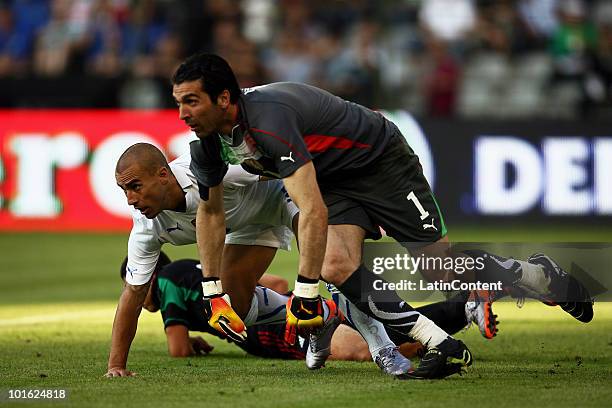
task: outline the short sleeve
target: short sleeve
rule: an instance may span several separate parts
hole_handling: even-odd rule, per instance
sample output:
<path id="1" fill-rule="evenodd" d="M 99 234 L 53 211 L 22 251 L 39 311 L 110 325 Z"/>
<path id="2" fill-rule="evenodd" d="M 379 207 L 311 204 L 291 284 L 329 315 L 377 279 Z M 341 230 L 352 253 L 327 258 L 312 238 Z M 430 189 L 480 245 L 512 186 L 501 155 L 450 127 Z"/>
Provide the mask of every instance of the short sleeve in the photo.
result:
<path id="1" fill-rule="evenodd" d="M 228 167 L 228 171 L 224 178 L 224 185 L 231 185 L 241 187 L 243 187 L 259 182 L 259 176 L 248 172 L 239 165 L 231 165 Z"/>
<path id="2" fill-rule="evenodd" d="M 270 107 L 261 112 L 256 121 L 261 127 L 254 126 L 249 129 L 251 135 L 262 152 L 273 160 L 279 172 L 280 177 L 284 178 L 289 176 L 302 166 L 313 159 L 309 152 L 305 143 L 301 129 L 301 118 L 295 110 L 285 105 L 270 104 Z"/>
<path id="3" fill-rule="evenodd" d="M 220 142 L 216 136 L 209 136 L 208 138 L 190 142 L 190 148 L 191 158 L 190 169 L 197 181 L 199 189 L 200 197 L 204 200 L 208 200 L 208 188 L 217 186 L 221 183 L 228 170 L 227 164 L 222 160 L 220 152 Z"/>
<path id="4" fill-rule="evenodd" d="M 150 281 L 152 275 L 158 260 L 161 248 L 161 244 L 148 226 L 147 219 L 143 218 L 134 218 L 134 222 L 128 242 L 128 260 L 126 270 L 126 282 L 131 285 L 142 285 Z"/>

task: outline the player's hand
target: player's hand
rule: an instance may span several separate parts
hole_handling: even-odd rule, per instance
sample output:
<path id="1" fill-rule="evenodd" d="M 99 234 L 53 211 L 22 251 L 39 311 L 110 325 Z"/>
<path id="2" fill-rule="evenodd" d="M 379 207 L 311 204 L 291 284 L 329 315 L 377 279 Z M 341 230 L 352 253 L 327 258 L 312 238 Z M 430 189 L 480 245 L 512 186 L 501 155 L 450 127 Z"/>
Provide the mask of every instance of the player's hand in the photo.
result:
<path id="1" fill-rule="evenodd" d="M 189 339 L 192 347 L 196 355 L 207 355 L 215 348 L 209 344 L 200 336 L 196 336 L 194 337 L 190 337 Z"/>
<path id="2" fill-rule="evenodd" d="M 202 282 L 205 312 L 209 325 L 235 342 L 245 342 L 247 337 L 246 327 L 244 323 L 231 306 L 230 297 L 225 293 L 223 293 L 220 280 L 217 278 Z"/>
<path id="3" fill-rule="evenodd" d="M 109 378 L 118 377 L 129 377 L 136 376 L 136 373 L 126 369 L 127 368 L 115 367 L 113 368 L 109 368 L 106 374 L 105 373 L 105 377 Z"/>
<path id="4" fill-rule="evenodd" d="M 286 320 L 285 341 L 291 345 L 295 344 L 298 333 L 302 335 L 306 335 L 315 328 L 322 326 L 324 322 L 323 317 L 323 309 L 321 297 L 311 298 L 304 298 L 293 295 L 289 299 L 286 308 Z"/>

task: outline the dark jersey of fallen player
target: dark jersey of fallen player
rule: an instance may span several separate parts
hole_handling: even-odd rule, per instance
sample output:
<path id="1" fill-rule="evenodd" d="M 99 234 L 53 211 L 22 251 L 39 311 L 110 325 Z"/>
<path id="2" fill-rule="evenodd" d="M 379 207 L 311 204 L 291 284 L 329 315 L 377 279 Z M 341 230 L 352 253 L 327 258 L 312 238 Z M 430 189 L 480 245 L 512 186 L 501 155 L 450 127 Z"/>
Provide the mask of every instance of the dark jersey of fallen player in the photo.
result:
<path id="1" fill-rule="evenodd" d="M 249 172 L 274 178 L 286 178 L 307 162 L 313 161 L 319 182 L 342 180 L 347 175 L 354 176 L 366 171 L 368 167 L 382 152 L 392 134 L 399 131 L 395 125 L 380 114 L 357 104 L 347 101 L 316 87 L 297 83 L 273 83 L 244 90 L 238 104 L 238 123 L 230 135 L 212 135 L 191 143 L 192 169 L 202 187 L 200 192 L 203 198 L 207 198 L 207 187 L 218 186 L 227 170 L 227 164 L 240 164 Z"/>
<path id="2" fill-rule="evenodd" d="M 179 260 L 169 264 L 159 271 L 154 284 L 154 302 L 159 306 L 165 327 L 176 325 L 184 325 L 191 331 L 205 332 L 230 341 L 209 325 L 204 314 L 204 306 L 202 288 L 202 273 L 198 262 L 194 260 Z M 237 345 L 250 354 L 262 357 L 288 359 L 304 359 L 306 350 L 305 345 L 298 345 L 292 346 L 284 341 L 285 324 L 264 324 L 247 327 L 247 341 Z"/>

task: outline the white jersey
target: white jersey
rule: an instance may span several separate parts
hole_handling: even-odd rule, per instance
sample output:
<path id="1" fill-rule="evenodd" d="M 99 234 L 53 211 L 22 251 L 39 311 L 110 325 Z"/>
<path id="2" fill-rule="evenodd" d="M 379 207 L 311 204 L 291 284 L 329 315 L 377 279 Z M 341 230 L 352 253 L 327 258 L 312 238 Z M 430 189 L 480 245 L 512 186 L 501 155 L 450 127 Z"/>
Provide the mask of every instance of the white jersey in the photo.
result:
<path id="1" fill-rule="evenodd" d="M 245 171 L 239 166 L 231 166 L 224 180 L 224 204 L 226 219 L 226 244 L 257 245 L 288 249 L 292 238 L 292 221 L 298 210 L 294 203 L 289 199 L 280 180 L 274 180 L 259 182 L 258 177 Z M 152 275 L 163 244 L 183 245 L 196 243 L 195 221 L 200 198 L 196 180 L 189 168 L 191 157 L 189 153 L 179 157 L 170 163 L 171 170 L 185 194 L 186 206 L 185 212 L 165 210 L 152 219 L 148 219 L 132 206 L 133 225 L 128 242 L 128 260 L 126 274 L 126 282 L 132 285 L 140 285 L 148 282 Z"/>

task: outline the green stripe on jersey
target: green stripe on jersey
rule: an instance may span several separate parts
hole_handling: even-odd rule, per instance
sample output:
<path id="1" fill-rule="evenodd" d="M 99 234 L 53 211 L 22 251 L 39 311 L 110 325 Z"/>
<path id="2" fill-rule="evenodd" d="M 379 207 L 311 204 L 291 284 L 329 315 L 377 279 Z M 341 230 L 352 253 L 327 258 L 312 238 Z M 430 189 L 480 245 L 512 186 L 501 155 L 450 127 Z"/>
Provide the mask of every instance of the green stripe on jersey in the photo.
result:
<path id="1" fill-rule="evenodd" d="M 163 277 L 158 277 L 158 286 L 160 302 L 160 310 L 164 313 L 171 302 L 183 310 L 187 311 L 187 301 L 196 301 L 201 295 L 200 291 L 178 286 L 175 283 L 168 279 Z"/>

